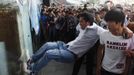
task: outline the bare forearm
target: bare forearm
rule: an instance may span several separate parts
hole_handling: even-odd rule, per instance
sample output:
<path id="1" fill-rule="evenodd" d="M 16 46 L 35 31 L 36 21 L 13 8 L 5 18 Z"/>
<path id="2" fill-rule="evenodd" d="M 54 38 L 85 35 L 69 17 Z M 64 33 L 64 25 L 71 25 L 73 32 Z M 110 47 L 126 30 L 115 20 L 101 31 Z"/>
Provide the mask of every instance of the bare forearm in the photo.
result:
<path id="1" fill-rule="evenodd" d="M 102 60 L 103 58 L 104 46 L 102 45 L 100 45 L 97 52 L 97 64 L 96 71 L 96 75 L 100 75 L 101 65 Z"/>

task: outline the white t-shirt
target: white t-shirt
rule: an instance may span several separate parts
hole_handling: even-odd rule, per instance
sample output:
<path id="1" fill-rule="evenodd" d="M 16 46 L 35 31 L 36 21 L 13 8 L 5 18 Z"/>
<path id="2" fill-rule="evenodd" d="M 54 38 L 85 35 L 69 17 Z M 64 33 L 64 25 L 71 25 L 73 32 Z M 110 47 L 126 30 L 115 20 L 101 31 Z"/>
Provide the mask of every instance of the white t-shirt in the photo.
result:
<path id="1" fill-rule="evenodd" d="M 104 57 L 102 63 L 102 67 L 106 70 L 110 72 L 119 74 L 123 73 L 124 67 L 125 69 L 125 64 L 126 56 L 124 54 L 124 50 L 127 50 L 128 48 L 130 49 L 134 49 L 134 34 L 132 38 L 128 39 L 123 39 L 123 37 L 121 36 L 116 36 L 112 35 L 112 33 L 107 30 L 107 31 L 101 34 L 100 37 L 100 44 L 106 45 L 105 46 L 105 50 Z"/>

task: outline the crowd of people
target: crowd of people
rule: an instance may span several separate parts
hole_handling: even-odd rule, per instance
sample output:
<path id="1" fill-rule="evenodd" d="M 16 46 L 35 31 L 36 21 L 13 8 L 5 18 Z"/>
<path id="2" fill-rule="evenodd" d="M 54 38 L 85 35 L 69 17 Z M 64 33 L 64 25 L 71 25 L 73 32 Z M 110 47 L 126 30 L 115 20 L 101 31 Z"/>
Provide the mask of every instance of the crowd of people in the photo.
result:
<path id="1" fill-rule="evenodd" d="M 84 8 L 76 8 L 72 6 L 73 7 L 68 7 L 62 6 L 58 7 L 54 6 L 54 5 L 50 7 L 43 5 L 42 8 L 40 21 L 41 25 L 41 29 L 44 36 L 43 36 L 46 42 L 47 41 L 53 41 L 60 40 L 66 42 L 68 42 L 72 40 L 77 36 L 76 31 L 76 26 L 77 26 L 79 22 L 78 19 L 79 15 L 78 14 L 82 12 L 86 11 L 93 14 L 95 19 L 95 23 L 104 28 L 107 29 L 107 27 L 106 23 L 103 18 L 104 18 L 105 14 L 110 10 L 106 7 L 96 8 L 92 8 L 88 9 L 86 4 Z M 134 11 L 131 11 L 131 9 L 122 9 L 124 8 L 120 6 L 122 5 L 115 5 L 117 6 L 114 6 L 118 8 L 122 10 L 123 10 L 126 15 L 125 25 L 126 23 L 126 26 L 128 22 L 131 21 L 131 22 L 134 21 Z M 110 9 L 114 8 L 114 7 L 110 7 L 112 8 Z M 61 32 L 63 33 L 60 33 Z"/>
<path id="2" fill-rule="evenodd" d="M 134 57 L 134 36 L 132 31 L 127 28 L 128 25 L 134 21 L 134 11 L 131 11 L 131 9 L 125 9 L 120 5 L 116 5 L 109 8 L 105 7 L 99 9 L 93 8 L 88 9 L 86 4 L 84 8 L 66 7 L 65 6 L 57 7 L 54 5 L 50 7 L 43 5 L 42 8 L 40 22 L 41 30 L 43 34 L 44 42 L 43 46 L 36 51 L 27 62 L 28 68 L 28 69 L 32 71 L 30 73 L 31 75 L 35 75 L 52 60 L 56 60 L 56 61 L 65 63 L 69 63 L 73 62 L 78 59 L 87 52 L 90 48 L 94 46 L 98 39 L 100 40 L 100 46 L 98 50 L 98 57 L 97 61 L 96 75 L 121 75 L 124 73 L 127 57 L 132 58 Z"/>

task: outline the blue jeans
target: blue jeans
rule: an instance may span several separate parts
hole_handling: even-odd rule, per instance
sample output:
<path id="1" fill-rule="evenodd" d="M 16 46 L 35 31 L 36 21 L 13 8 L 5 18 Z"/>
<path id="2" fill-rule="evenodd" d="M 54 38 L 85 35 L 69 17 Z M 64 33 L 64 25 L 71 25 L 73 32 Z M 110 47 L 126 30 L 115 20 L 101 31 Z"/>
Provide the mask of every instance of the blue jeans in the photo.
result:
<path id="1" fill-rule="evenodd" d="M 48 64 L 49 61 L 54 60 L 60 62 L 66 63 L 70 63 L 74 61 L 75 59 L 75 55 L 71 52 L 67 50 L 66 44 L 60 41 L 56 42 L 48 42 L 41 47 L 32 57 L 32 62 L 33 62 L 35 63 L 31 65 L 32 72 L 38 72 L 39 71 Z"/>

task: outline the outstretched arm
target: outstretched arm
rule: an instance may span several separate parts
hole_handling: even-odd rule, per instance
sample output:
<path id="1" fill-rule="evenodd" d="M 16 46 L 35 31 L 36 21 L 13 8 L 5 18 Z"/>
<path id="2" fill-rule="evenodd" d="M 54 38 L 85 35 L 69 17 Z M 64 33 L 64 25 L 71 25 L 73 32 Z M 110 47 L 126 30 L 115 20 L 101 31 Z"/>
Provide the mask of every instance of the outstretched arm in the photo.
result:
<path id="1" fill-rule="evenodd" d="M 124 27 L 123 30 L 123 37 L 126 39 L 131 38 L 133 35 L 133 31 L 131 31 L 128 27 Z"/>

